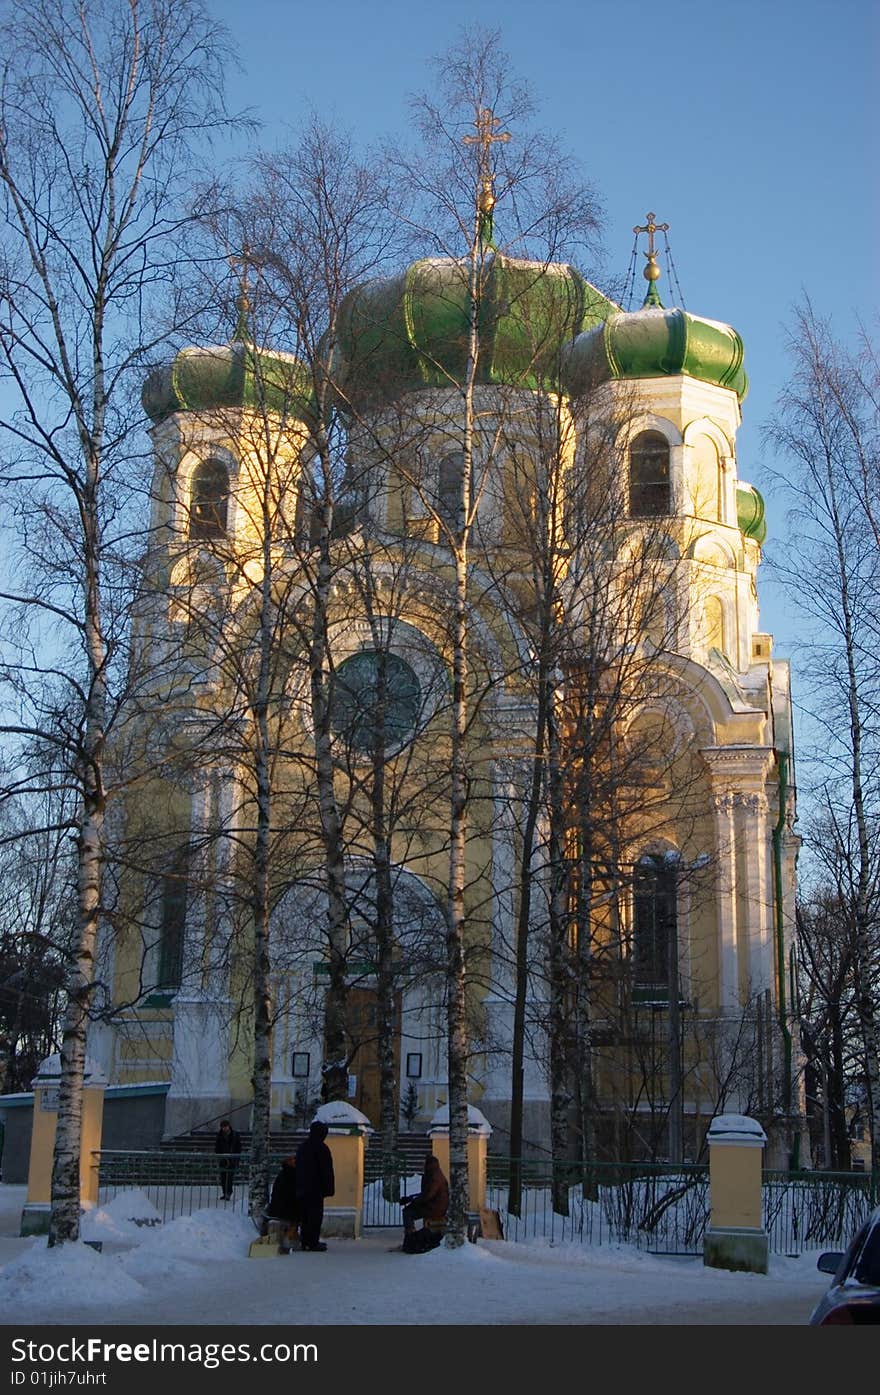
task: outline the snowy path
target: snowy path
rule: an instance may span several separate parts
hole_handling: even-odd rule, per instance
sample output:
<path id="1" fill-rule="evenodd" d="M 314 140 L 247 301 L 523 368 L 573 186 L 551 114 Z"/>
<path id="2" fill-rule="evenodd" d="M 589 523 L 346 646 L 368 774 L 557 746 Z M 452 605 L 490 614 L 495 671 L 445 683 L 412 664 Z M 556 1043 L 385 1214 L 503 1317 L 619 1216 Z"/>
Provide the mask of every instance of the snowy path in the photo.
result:
<path id="1" fill-rule="evenodd" d="M 118 1198 L 103 1216 L 90 1217 L 86 1233 L 105 1238 L 101 1255 L 84 1244 L 49 1252 L 43 1240 L 14 1238 L 24 1188 L 0 1187 L 0 1308 L 4 1322 L 94 1322 L 159 1326 L 182 1324 L 305 1326 L 317 1324 L 419 1324 L 428 1310 L 434 1323 L 494 1325 L 655 1323 L 804 1323 L 828 1280 L 815 1268 L 815 1255 L 773 1260 L 768 1277 L 706 1270 L 699 1261 L 648 1256 L 628 1247 L 557 1246 L 488 1242 L 412 1257 L 388 1250 L 399 1238 L 392 1232 L 373 1233 L 358 1241 L 330 1241 L 327 1254 L 297 1254 L 265 1260 L 247 1260 L 247 1244 L 255 1232 L 245 1220 L 216 1210 L 155 1227 L 135 1227 L 124 1212 L 145 1217 L 148 1207 Z"/>

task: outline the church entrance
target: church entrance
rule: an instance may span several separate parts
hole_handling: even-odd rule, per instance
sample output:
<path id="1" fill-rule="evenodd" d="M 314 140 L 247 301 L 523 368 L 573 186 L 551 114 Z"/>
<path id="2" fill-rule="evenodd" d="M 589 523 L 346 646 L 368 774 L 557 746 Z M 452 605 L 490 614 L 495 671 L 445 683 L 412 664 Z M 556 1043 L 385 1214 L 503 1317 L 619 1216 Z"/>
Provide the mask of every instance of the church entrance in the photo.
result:
<path id="1" fill-rule="evenodd" d="M 350 1102 L 368 1117 L 373 1127 L 378 1127 L 380 1120 L 380 1077 L 377 1026 L 378 1014 L 376 990 L 369 988 L 350 988 L 347 997 L 349 1029 L 354 1052 L 349 1068 Z M 394 1051 L 395 1091 L 399 1096 L 400 1062 L 401 1012 L 402 995 L 398 992 L 395 996 L 394 1017 Z"/>

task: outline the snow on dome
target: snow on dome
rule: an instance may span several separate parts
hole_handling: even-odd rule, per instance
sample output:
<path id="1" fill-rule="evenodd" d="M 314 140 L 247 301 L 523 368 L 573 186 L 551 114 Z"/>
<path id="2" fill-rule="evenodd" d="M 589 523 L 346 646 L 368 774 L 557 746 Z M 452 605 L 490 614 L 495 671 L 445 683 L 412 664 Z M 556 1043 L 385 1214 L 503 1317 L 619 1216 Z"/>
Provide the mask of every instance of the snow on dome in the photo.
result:
<path id="1" fill-rule="evenodd" d="M 355 1107 L 346 1101 L 332 1101 L 319 1107 L 316 1112 L 315 1119 L 324 1123 L 330 1128 L 351 1128 L 356 1125 L 365 1130 L 373 1131 L 369 1118 Z"/>
<path id="2" fill-rule="evenodd" d="M 491 1126 L 481 1111 L 469 1103 L 468 1107 L 468 1131 L 489 1137 L 492 1131 Z M 449 1108 L 447 1104 L 441 1106 L 437 1109 L 430 1122 L 428 1132 L 449 1131 Z"/>

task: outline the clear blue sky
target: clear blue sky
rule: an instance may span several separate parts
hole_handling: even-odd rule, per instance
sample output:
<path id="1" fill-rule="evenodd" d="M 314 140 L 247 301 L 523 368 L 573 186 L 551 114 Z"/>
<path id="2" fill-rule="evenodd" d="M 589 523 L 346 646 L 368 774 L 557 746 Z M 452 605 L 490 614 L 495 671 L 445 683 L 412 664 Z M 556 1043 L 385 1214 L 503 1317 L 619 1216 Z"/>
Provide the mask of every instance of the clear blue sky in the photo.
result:
<path id="1" fill-rule="evenodd" d="M 875 0 L 702 0 L 674 0 L 650 5 L 639 0 L 552 0 L 414 2 L 341 0 L 208 0 L 209 8 L 228 25 L 244 69 L 230 84 L 233 105 L 251 105 L 264 123 L 263 143 L 278 145 L 312 107 L 350 129 L 365 143 L 406 130 L 410 95 L 431 85 L 430 59 L 455 43 L 466 24 L 499 28 L 514 70 L 531 84 L 541 126 L 556 133 L 596 187 L 606 210 L 605 265 L 609 275 L 627 272 L 634 227 L 650 209 L 670 225 L 670 244 L 688 310 L 732 323 L 744 337 L 751 385 L 739 442 L 739 473 L 769 494 L 770 545 L 785 535 L 784 502 L 769 492 L 759 433 L 788 371 L 783 348 L 784 325 L 805 287 L 820 314 L 832 314 L 839 334 L 851 335 L 858 315 L 871 322 L 880 302 L 880 204 L 874 146 L 880 68 L 880 8 Z M 761 589 L 763 625 L 776 632 L 777 654 L 790 651 L 794 631 L 783 604 L 765 578 Z M 675 300 L 664 275 L 664 302 Z"/>

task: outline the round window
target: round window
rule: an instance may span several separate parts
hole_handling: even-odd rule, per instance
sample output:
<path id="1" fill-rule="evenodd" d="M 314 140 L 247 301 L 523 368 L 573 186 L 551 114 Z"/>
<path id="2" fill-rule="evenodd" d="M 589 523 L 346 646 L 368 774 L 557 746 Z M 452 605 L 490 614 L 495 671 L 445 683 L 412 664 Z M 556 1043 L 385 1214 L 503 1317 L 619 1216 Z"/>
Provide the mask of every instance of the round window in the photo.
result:
<path id="1" fill-rule="evenodd" d="M 413 669 L 405 660 L 393 653 L 363 650 L 346 659 L 336 668 L 331 711 L 331 722 L 334 733 L 352 749 L 367 753 L 397 747 L 413 737 L 418 723 L 422 699 L 421 687 Z"/>

